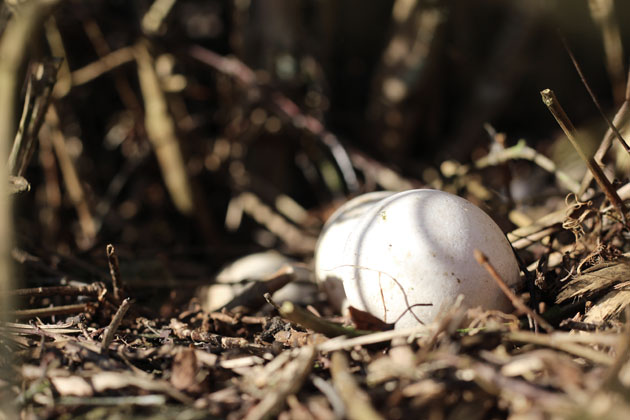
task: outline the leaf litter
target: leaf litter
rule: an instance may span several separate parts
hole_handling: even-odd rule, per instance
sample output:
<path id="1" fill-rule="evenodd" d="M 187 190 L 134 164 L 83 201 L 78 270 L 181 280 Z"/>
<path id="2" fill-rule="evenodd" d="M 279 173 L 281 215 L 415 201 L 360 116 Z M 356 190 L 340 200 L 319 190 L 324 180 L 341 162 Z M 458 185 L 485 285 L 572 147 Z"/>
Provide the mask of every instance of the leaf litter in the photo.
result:
<path id="1" fill-rule="evenodd" d="M 0 400 L 13 401 L 15 418 L 117 418 L 338 419 L 424 418 L 439 419 L 549 419 L 630 418 L 630 264 L 623 202 L 630 198 L 630 184 L 612 186 L 597 169 L 581 183 L 588 186 L 594 174 L 605 193 L 587 190 L 524 141 L 511 148 L 503 148 L 500 133 L 492 134 L 496 149 L 467 166 L 445 161 L 429 186 L 455 191 L 479 203 L 501 205 L 483 184 L 493 178 L 491 170 L 517 160 L 529 161 L 555 176 L 573 192 L 563 205 L 540 206 L 537 217 L 513 213 L 530 221 L 507 235 L 522 260 L 525 289 L 508 293 L 518 310 L 508 313 L 463 307 L 461 299 L 433 323 L 399 331 L 352 307 L 349 318 L 335 313 L 320 295 L 305 301 L 274 302 L 274 293 L 309 277 L 308 267 L 320 225 L 296 203 L 271 206 L 262 199 L 270 185 L 247 186 L 253 175 L 238 157 L 245 140 L 259 134 L 237 117 L 222 132 L 233 143 L 216 141 L 203 166 L 214 169 L 233 158 L 223 185 L 233 193 L 227 208 L 226 227 L 236 231 L 247 214 L 262 227 L 261 242 L 272 233 L 297 260 L 272 273 L 256 273 L 230 289 L 229 301 L 217 310 L 209 310 L 202 298 L 191 298 L 180 291 L 160 261 L 131 267 L 129 259 L 119 259 L 112 244 L 103 249 L 110 275 L 89 259 L 45 252 L 27 243 L 13 250 L 13 259 L 38 283 L 37 287 L 10 290 L 7 295 L 18 302 L 0 325 Z M 119 71 L 116 87 L 130 115 L 137 114 L 139 99 L 151 105 L 144 120 L 116 113 L 107 140 L 124 142 L 146 132 L 150 144 L 124 143 L 127 165 L 107 189 L 114 197 L 148 153 L 143 147 L 155 147 L 167 192 L 144 185 L 156 207 L 167 207 L 159 194 L 169 194 L 182 214 L 199 214 L 205 209 L 185 168 L 176 132 L 199 122 L 181 106 L 170 112 L 165 91 L 177 92 L 178 75 L 167 54 L 157 54 L 147 40 L 111 52 L 96 20 L 87 19 L 83 26 L 100 58 L 72 72 L 44 60 L 44 76 L 70 84 L 53 95 L 60 101 L 78 87 L 135 60 L 142 92 L 136 92 Z M 355 168 L 363 174 L 366 188 L 408 189 L 421 183 L 351 148 L 345 149 L 335 135 L 239 60 L 193 45 L 189 55 L 216 73 L 217 94 L 224 99 L 230 112 L 256 121 L 255 115 L 265 114 L 267 128 L 280 124 L 316 140 L 303 149 L 325 145 L 350 192 L 359 190 Z M 56 103 L 45 117 L 25 119 L 29 133 L 38 132 L 43 122 L 40 157 L 51 203 L 60 188 L 47 163 L 56 152 L 64 182 L 80 220 L 75 240 L 85 250 L 91 247 L 114 200 L 104 199 L 93 213 L 68 149 L 76 138 L 65 138 Z M 21 176 L 31 154 L 17 147 L 20 173 L 10 176 L 11 194 L 25 194 L 37 184 Z M 48 106 L 52 88 L 50 83 L 33 94 L 42 110 Z M 168 298 L 154 305 L 142 295 L 161 287 L 169 290 Z M 198 218 L 201 235 L 214 238 L 216 227 Z M 48 25 L 51 50 L 63 51 L 63 45 L 54 44 L 55 22 Z M 595 157 L 600 160 L 613 139 L 612 128 Z M 626 114 L 630 82 L 614 124 Z M 128 200 L 120 211 L 132 217 L 138 204 Z M 257 98 L 239 107 L 233 102 L 248 95 Z M 172 6 L 152 17 L 162 23 Z M 179 268 L 197 273 L 193 263 Z M 555 117 L 566 124 L 564 110 Z M 615 204 L 606 207 L 604 193 Z M 202 98 L 209 94 L 202 89 L 195 93 Z M 32 78 L 29 89 L 38 89 Z"/>

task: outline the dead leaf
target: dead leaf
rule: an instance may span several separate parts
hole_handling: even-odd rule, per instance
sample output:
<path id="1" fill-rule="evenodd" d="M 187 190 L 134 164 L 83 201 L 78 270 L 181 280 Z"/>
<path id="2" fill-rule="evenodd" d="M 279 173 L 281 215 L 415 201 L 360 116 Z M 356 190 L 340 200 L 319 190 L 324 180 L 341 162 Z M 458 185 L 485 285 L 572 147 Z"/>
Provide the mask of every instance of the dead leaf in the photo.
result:
<path id="1" fill-rule="evenodd" d="M 182 348 L 174 357 L 172 368 L 172 375 L 170 379 L 171 384 L 176 388 L 183 391 L 189 390 L 197 385 L 196 378 L 199 369 L 196 356 L 194 350 L 189 348 Z"/>
<path id="2" fill-rule="evenodd" d="M 389 324 L 375 317 L 367 312 L 358 309 L 351 306 L 348 307 L 351 318 L 357 329 L 361 330 L 378 331 L 382 331 L 391 330 L 394 328 L 394 324 Z"/>

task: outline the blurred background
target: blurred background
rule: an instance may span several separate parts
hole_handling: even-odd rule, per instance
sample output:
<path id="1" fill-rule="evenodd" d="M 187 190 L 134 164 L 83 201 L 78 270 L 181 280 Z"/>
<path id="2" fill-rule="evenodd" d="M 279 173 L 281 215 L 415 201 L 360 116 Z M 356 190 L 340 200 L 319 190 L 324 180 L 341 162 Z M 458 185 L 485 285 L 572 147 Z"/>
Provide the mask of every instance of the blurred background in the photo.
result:
<path id="1" fill-rule="evenodd" d="M 63 0 L 36 39 L 32 39 L 28 76 L 42 63 L 52 68 L 50 103 L 32 157 L 22 172 L 32 190 L 16 195 L 16 232 L 24 268 L 56 282 L 56 272 L 45 271 L 37 261 L 86 279 L 106 271 L 105 244 L 116 244 L 127 280 L 167 286 L 207 282 L 221 265 L 238 256 L 273 248 L 308 262 L 322 223 L 339 202 L 360 192 L 428 186 L 461 194 L 488 210 L 506 231 L 526 223 L 509 216 L 516 208 L 527 221 L 564 202 L 568 188 L 527 160 L 516 159 L 481 169 L 470 167 L 496 149 L 510 148 L 522 139 L 580 184 L 584 171 L 540 98 L 541 89 L 552 88 L 592 153 L 607 129 L 583 86 L 561 41 L 565 37 L 606 113 L 612 116 L 625 99 L 630 3 L 610 0 L 501 1 L 339 0 L 183 0 L 91 1 Z M 5 0 L 2 11 L 3 23 L 21 5 Z M 103 271 L 80 261 L 94 261 Z"/>

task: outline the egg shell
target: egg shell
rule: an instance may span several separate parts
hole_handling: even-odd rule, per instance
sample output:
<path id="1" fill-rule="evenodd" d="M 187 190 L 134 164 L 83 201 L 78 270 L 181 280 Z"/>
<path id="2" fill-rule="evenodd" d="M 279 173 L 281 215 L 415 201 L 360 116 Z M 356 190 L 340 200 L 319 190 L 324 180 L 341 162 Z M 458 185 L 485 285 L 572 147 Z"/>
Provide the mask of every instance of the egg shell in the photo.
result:
<path id="1" fill-rule="evenodd" d="M 520 272 L 515 256 L 503 232 L 485 212 L 461 197 L 437 190 L 421 189 L 397 193 L 374 204 L 359 218 L 346 241 L 342 255 L 335 260 L 336 268 L 333 273 L 342 280 L 349 304 L 359 309 L 366 311 L 388 323 L 396 323 L 396 329 L 429 323 L 456 301 L 458 295 L 463 294 L 465 307 L 481 306 L 486 309 L 509 311 L 512 305 L 486 270 L 475 261 L 473 252 L 476 248 L 484 253 L 502 278 L 512 288 L 520 282 Z"/>
<path id="2" fill-rule="evenodd" d="M 338 311 L 342 310 L 345 300 L 345 295 L 342 280 L 335 271 L 342 263 L 343 252 L 347 239 L 362 215 L 375 203 L 394 194 L 390 191 L 378 191 L 364 194 L 356 197 L 343 204 L 329 217 L 321 231 L 316 247 L 314 269 L 316 280 L 326 294 L 331 305 Z"/>

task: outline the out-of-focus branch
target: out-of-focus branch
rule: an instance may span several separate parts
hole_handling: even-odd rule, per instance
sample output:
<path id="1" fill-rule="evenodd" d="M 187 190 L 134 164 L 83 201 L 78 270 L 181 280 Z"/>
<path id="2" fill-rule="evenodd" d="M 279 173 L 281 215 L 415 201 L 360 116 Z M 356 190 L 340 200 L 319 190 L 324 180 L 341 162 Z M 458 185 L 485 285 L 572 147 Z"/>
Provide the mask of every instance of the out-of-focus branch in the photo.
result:
<path id="1" fill-rule="evenodd" d="M 72 83 L 73 86 L 78 86 L 87 83 L 104 74 L 126 63 L 133 61 L 134 57 L 134 52 L 132 47 L 124 47 L 110 53 L 91 63 L 83 67 L 76 70 L 71 73 Z"/>
<path id="2" fill-rule="evenodd" d="M 624 101 L 624 75 L 623 52 L 622 42 L 618 24 L 615 18 L 615 9 L 613 0 L 588 0 L 591 16 L 602 32 L 602 37 L 606 59 L 606 65 L 612 86 L 614 100 L 618 104 Z"/>
<path id="3" fill-rule="evenodd" d="M 10 253 L 12 246 L 12 222 L 8 180 L 8 151 L 15 134 L 16 97 L 18 93 L 20 76 L 19 71 L 26 57 L 28 46 L 43 21 L 59 0 L 41 0 L 26 3 L 20 9 L 9 21 L 0 40 L 0 240 L 0 307 L 5 311 L 10 310 L 10 301 L 5 294 L 5 290 L 11 289 L 12 274 Z M 9 406 L 5 412 L 5 401 L 0 400 L 0 409 L 8 415 L 12 415 Z M 11 362 L 7 361 L 2 365 L 11 367 Z M 5 317 L 7 313 L 2 313 L 0 319 Z"/>
<path id="4" fill-rule="evenodd" d="M 166 186 L 175 205 L 182 214 L 190 215 L 193 211 L 193 194 L 178 140 L 175 130 L 175 124 L 169 112 L 165 97 L 160 85 L 158 77 L 155 71 L 152 58 L 145 43 L 140 42 L 134 50 L 138 68 L 138 74 L 145 106 L 145 124 L 148 137 L 151 142 L 159 163 Z"/>
<path id="5" fill-rule="evenodd" d="M 59 126 L 59 118 L 54 107 L 50 107 L 46 116 L 47 125 L 50 136 L 69 197 L 76 209 L 84 241 L 81 245 L 90 246 L 94 241 L 96 234 L 96 230 L 93 216 L 87 201 L 77 172 L 74 164 L 67 150 L 64 136 Z"/>
<path id="6" fill-rule="evenodd" d="M 47 60 L 33 66 L 32 72 L 29 77 L 22 115 L 9 158 L 9 172 L 14 175 L 18 176 L 22 176 L 28 165 L 35 148 L 35 140 L 43 122 L 50 100 L 60 63 L 56 60 Z"/>
<path id="7" fill-rule="evenodd" d="M 280 92 L 269 92 L 269 98 L 278 116 L 283 118 L 296 128 L 307 132 L 313 135 L 324 145 L 328 148 L 338 168 L 348 190 L 352 193 L 358 192 L 359 184 L 349 156 L 337 137 L 325 128 L 320 121 L 309 115 L 304 114 L 295 103 Z M 224 74 L 228 75 L 249 88 L 262 87 L 257 78 L 255 72 L 244 63 L 234 57 L 224 57 L 200 46 L 192 46 L 189 51 L 192 57 Z"/>
<path id="8" fill-rule="evenodd" d="M 149 9 L 142 19 L 142 30 L 148 35 L 154 35 L 158 33 L 164 21 L 172 9 L 176 2 L 176 0 L 156 0 Z"/>

